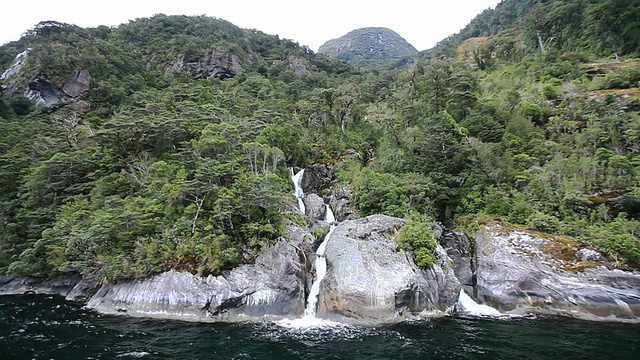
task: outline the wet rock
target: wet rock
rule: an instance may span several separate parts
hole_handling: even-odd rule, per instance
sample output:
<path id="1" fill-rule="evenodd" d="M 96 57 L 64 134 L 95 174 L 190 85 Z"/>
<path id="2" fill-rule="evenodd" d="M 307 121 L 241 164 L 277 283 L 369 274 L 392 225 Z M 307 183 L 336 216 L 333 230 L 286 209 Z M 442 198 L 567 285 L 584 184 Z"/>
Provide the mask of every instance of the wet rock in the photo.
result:
<path id="1" fill-rule="evenodd" d="M 324 202 L 322 198 L 314 193 L 305 195 L 304 201 L 306 209 L 306 215 L 309 219 L 314 220 L 323 220 L 326 212 L 326 207 Z"/>
<path id="2" fill-rule="evenodd" d="M 29 48 L 24 51 L 18 54 L 14 59 L 10 65 L 0 76 L 0 80 L 7 80 L 16 75 L 19 74 L 28 57 L 29 53 L 32 50 Z"/>
<path id="3" fill-rule="evenodd" d="M 610 270 L 603 266 L 597 266 L 584 268 L 585 264 L 579 259 L 577 243 L 570 239 L 551 236 L 545 237 L 506 225 L 485 226 L 479 230 L 475 239 L 477 260 L 476 265 L 477 284 L 473 295 L 479 300 L 507 313 L 540 313 L 562 315 L 587 319 L 640 322 L 640 273 L 617 270 Z"/>
<path id="4" fill-rule="evenodd" d="M 82 278 L 68 293 L 65 298 L 66 300 L 73 301 L 86 301 L 92 297 L 100 288 L 102 284 L 98 278 L 89 276 L 88 277 Z"/>
<path id="5" fill-rule="evenodd" d="M 82 279 L 77 275 L 68 275 L 50 279 L 16 277 L 8 276 L 0 276 L 0 295 L 42 294 L 57 295 L 67 296 L 67 295 L 76 285 Z"/>
<path id="6" fill-rule="evenodd" d="M 170 271 L 147 279 L 132 281 L 114 285 L 105 285 L 90 299 L 87 306 L 104 313 L 116 314 L 125 310 L 128 316 L 146 316 L 199 321 L 241 321 L 267 319 L 301 315 L 304 311 L 307 261 L 305 251 L 313 237 L 306 230 L 289 226 L 287 230 L 288 240 L 283 239 L 259 255 L 254 264 L 240 266 L 220 276 L 201 277 L 185 272 Z"/>
<path id="7" fill-rule="evenodd" d="M 337 226 L 327 244 L 326 253 L 328 272 L 322 283 L 317 314 L 321 317 L 339 321 L 361 323 L 378 323 L 402 320 L 426 311 L 444 311 L 455 304 L 460 286 L 452 270 L 446 265 L 452 261 L 440 247 L 437 254 L 441 263 L 427 270 L 421 269 L 415 265 L 410 254 L 400 249 L 394 239 L 397 230 L 404 224 L 404 220 L 382 215 L 374 215 L 361 219 L 344 221 Z"/>
<path id="8" fill-rule="evenodd" d="M 475 286 L 476 284 L 475 271 L 475 261 L 472 243 L 468 236 L 464 233 L 449 231 L 444 231 L 444 232 L 440 239 L 440 243 L 453 262 L 453 269 L 456 276 L 462 285 Z"/>

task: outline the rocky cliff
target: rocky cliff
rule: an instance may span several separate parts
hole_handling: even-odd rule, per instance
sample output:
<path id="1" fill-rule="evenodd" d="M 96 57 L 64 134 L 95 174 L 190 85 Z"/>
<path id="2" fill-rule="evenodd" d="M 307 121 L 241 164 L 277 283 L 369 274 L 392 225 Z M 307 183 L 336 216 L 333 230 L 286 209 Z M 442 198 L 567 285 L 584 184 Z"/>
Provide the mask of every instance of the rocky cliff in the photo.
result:
<path id="1" fill-rule="evenodd" d="M 537 313 L 567 316 L 592 320 L 602 320 L 640 322 L 640 273 L 608 268 L 603 256 L 593 250 L 581 248 L 578 243 L 568 238 L 533 232 L 506 224 L 495 224 L 481 227 L 474 239 L 469 239 L 463 234 L 448 233 L 443 239 L 444 246 L 453 259 L 455 272 L 467 292 L 478 301 L 491 306 L 506 314 L 520 314 Z"/>

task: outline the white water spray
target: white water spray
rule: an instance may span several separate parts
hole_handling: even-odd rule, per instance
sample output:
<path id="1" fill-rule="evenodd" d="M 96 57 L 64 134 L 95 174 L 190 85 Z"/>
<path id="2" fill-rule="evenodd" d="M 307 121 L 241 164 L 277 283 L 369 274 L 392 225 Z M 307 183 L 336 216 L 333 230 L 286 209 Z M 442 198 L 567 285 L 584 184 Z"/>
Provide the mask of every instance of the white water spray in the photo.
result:
<path id="1" fill-rule="evenodd" d="M 504 316 L 496 309 L 486 305 L 477 303 L 463 290 L 461 290 L 458 301 L 456 307 L 459 311 L 465 314 L 475 316 Z"/>
<path id="2" fill-rule="evenodd" d="M 295 188 L 295 195 L 298 202 L 299 208 L 304 215 L 306 210 L 303 200 L 304 196 L 304 192 L 301 186 L 304 174 L 305 168 L 301 169 L 299 172 L 294 174 L 293 168 L 291 168 L 291 178 Z"/>

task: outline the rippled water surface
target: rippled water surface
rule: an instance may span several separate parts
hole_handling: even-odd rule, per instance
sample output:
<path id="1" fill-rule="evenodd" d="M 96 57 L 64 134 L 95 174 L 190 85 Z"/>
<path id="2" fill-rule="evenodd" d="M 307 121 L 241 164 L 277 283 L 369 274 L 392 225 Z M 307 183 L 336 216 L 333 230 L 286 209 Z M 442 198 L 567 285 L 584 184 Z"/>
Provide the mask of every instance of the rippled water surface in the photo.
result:
<path id="1" fill-rule="evenodd" d="M 84 309 L 78 304 L 66 302 L 59 297 L 27 295 L 0 297 L 0 359 L 271 359 L 524 359 L 640 359 L 640 325 L 586 322 L 559 318 L 547 318 L 498 320 L 463 318 L 448 318 L 373 328 L 348 326 L 336 324 L 315 328 L 284 326 L 274 323 L 252 324 L 210 324 L 140 319 L 100 315 Z"/>

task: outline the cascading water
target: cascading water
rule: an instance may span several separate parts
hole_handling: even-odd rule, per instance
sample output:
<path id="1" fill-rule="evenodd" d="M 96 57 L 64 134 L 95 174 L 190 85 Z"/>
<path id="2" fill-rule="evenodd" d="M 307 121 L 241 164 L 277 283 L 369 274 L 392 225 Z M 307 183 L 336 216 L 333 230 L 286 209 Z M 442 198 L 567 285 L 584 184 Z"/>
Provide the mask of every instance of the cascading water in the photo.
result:
<path id="1" fill-rule="evenodd" d="M 301 186 L 304 173 L 305 169 L 304 168 L 294 174 L 294 170 L 295 169 L 291 168 L 291 178 L 295 188 L 295 195 L 298 202 L 299 208 L 304 215 L 306 210 L 303 200 L 304 196 L 304 192 Z"/>
<path id="2" fill-rule="evenodd" d="M 325 204 L 326 208 L 324 221 L 331 223 L 329 232 L 326 235 L 323 241 L 317 249 L 316 252 L 315 266 L 316 272 L 316 279 L 312 286 L 308 297 L 304 315 L 306 317 L 316 317 L 317 304 L 321 281 L 325 277 L 327 268 L 326 259 L 324 255 L 325 253 L 327 243 L 330 238 L 332 233 L 335 229 L 335 225 L 333 223 L 335 220 L 334 214 L 329 206 Z"/>
<path id="3" fill-rule="evenodd" d="M 456 307 L 459 312 L 469 315 L 476 316 L 489 316 L 493 317 L 505 315 L 501 313 L 496 309 L 486 305 L 476 303 L 465 291 L 461 289 L 458 301 L 456 304 Z"/>
<path id="4" fill-rule="evenodd" d="M 320 289 L 320 284 L 327 272 L 327 265 L 325 256 L 325 251 L 327 243 L 336 227 L 334 224 L 335 217 L 329 205 L 325 205 L 326 209 L 323 221 L 330 223 L 330 229 L 317 249 L 315 262 L 316 278 L 311 287 L 306 303 L 304 314 L 301 318 L 292 320 L 286 319 L 276 322 L 282 326 L 297 329 L 303 329 L 328 326 L 333 327 L 340 326 L 340 324 L 331 321 L 320 319 L 316 317 L 317 305 Z M 304 174 L 304 169 L 294 174 L 293 167 L 291 170 L 292 180 L 295 186 L 295 193 L 301 212 L 305 214 L 305 206 L 302 200 L 304 193 L 301 187 L 302 178 Z"/>

